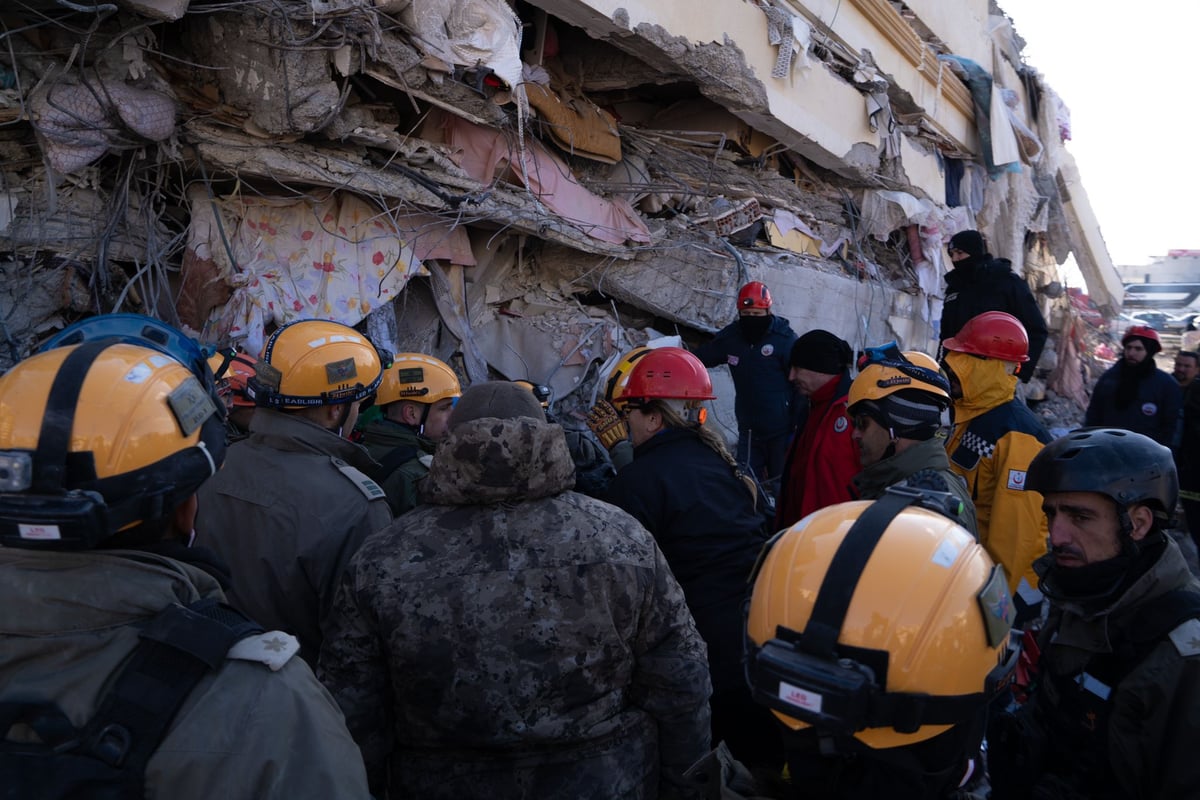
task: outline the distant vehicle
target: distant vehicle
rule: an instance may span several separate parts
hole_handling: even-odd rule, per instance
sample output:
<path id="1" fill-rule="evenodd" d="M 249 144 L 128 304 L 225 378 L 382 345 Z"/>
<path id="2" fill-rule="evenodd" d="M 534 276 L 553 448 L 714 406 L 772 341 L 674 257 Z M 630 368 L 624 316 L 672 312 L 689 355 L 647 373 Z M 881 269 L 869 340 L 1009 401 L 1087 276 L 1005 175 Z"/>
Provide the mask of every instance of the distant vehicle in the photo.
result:
<path id="1" fill-rule="evenodd" d="M 1166 324 L 1166 331 L 1180 333 L 1190 329 L 1195 331 L 1195 322 L 1200 312 L 1189 312 L 1184 314 L 1174 315 L 1169 318 Z"/>
<path id="2" fill-rule="evenodd" d="M 1128 318 L 1132 324 L 1138 324 L 1150 327 L 1156 331 L 1164 332 L 1168 330 L 1168 324 L 1172 319 L 1171 315 L 1160 311 L 1138 311 L 1121 315 Z"/>
<path id="3" fill-rule="evenodd" d="M 1123 306 L 1128 309 L 1148 309 L 1193 310 L 1200 311 L 1200 283 L 1130 283 L 1124 285 L 1124 299 Z"/>

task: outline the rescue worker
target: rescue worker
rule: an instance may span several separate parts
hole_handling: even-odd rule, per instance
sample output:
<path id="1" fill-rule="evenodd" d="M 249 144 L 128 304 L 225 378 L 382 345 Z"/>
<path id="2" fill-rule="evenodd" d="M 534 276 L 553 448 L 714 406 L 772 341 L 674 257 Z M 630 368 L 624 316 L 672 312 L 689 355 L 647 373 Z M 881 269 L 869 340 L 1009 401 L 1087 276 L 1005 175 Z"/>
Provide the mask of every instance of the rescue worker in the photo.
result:
<path id="1" fill-rule="evenodd" d="M 532 394 L 510 382 L 489 382 L 468 387 L 451 415 L 449 431 L 421 488 L 423 504 L 387 529 L 370 537 L 351 563 L 338 593 L 320 661 L 320 675 L 340 704 L 367 763 L 372 790 L 379 796 L 426 798 L 647 798 L 689 795 L 682 772 L 707 752 L 709 742 L 708 679 L 704 648 L 671 570 L 652 538 L 630 515 L 570 489 L 575 471 L 560 427 L 548 423 Z"/>
<path id="2" fill-rule="evenodd" d="M 1173 444 L 1182 404 L 1182 391 L 1174 377 L 1157 368 L 1154 356 L 1162 350 L 1157 331 L 1147 326 L 1133 325 L 1122 336 L 1123 356 L 1097 380 L 1085 416 L 1085 426 L 1117 427 L 1143 434 L 1166 446 Z"/>
<path id="3" fill-rule="evenodd" d="M 231 447 L 224 468 L 200 490 L 201 509 L 197 519 L 197 541 L 215 551 L 233 569 L 229 596 L 234 605 L 265 625 L 290 632 L 300 640 L 302 658 L 314 665 L 320 648 L 322 623 L 345 565 L 369 533 L 387 526 L 391 519 L 384 491 L 367 475 L 379 466 L 360 446 L 340 436 L 351 403 L 372 396 L 382 380 L 383 366 L 377 349 L 362 334 L 337 322 L 303 319 L 281 327 L 269 336 L 247 389 L 257 404 L 247 439 Z"/>
<path id="4" fill-rule="evenodd" d="M 714 398 L 711 381 L 702 363 L 694 355 L 674 346 L 652 349 L 633 364 L 618 401 L 634 446 L 634 460 L 617 473 L 610 486 L 608 501 L 632 514 L 653 535 L 683 590 L 701 636 L 708 645 L 708 660 L 713 686 L 712 706 L 713 742 L 725 741 L 735 757 L 747 765 L 781 766 L 781 756 L 768 719 L 750 701 L 741 668 L 741 605 L 746 595 L 746 580 L 765 539 L 762 516 L 757 512 L 755 496 L 734 459 L 715 432 L 704 426 L 705 412 L 700 403 Z"/>
<path id="5" fill-rule="evenodd" d="M 619 471 L 633 461 L 633 446 L 629 439 L 629 432 L 624 416 L 617 410 L 634 363 L 651 351 L 650 347 L 640 346 L 624 354 L 612 368 L 603 385 L 603 396 L 589 411 L 587 417 L 588 427 L 608 453 L 614 469 Z"/>
<path id="6" fill-rule="evenodd" d="M 562 426 L 567 445 L 576 469 L 574 490 L 598 499 L 604 496 L 615 470 L 610 458 L 598 441 L 587 430 L 566 426 L 551 410 L 552 389 L 548 386 L 518 379 L 515 384 L 531 392 L 542 407 L 547 421 Z"/>
<path id="7" fill-rule="evenodd" d="M 462 391 L 454 370 L 438 359 L 418 353 L 402 353 L 395 356 L 391 366 L 385 370 L 374 403 L 383 413 L 363 427 L 361 444 L 366 447 L 369 455 L 381 465 L 375 473 L 375 478 L 385 492 L 393 515 L 399 516 L 417 505 L 417 483 L 427 474 L 437 443 L 446 437 L 450 414 Z"/>
<path id="8" fill-rule="evenodd" d="M 757 479 L 764 483 L 775 482 L 783 472 L 788 439 L 794 423 L 794 393 L 788 379 L 788 355 L 796 338 L 788 320 L 772 313 L 773 300 L 767 287 L 761 282 L 751 281 L 740 288 L 737 299 L 737 320 L 719 331 L 713 339 L 695 350 L 695 354 L 706 367 L 729 365 L 736 391 L 735 411 L 739 432 L 737 455 L 738 462 L 749 467 Z"/>
<path id="9" fill-rule="evenodd" d="M 853 361 L 853 351 L 849 344 L 830 332 L 818 329 L 805 333 L 794 343 L 790 356 L 789 378 L 800 395 L 809 398 L 808 415 L 802 428 L 793 439 L 788 455 L 778 501 L 774 527 L 780 529 L 791 525 L 814 510 L 853 498 L 852 480 L 861 470 L 860 453 L 852 438 L 852 429 L 845 405 L 852 380 L 849 369 Z"/>
<path id="10" fill-rule="evenodd" d="M 1200 591 L 1177 545 L 1164 532 L 1177 498 L 1178 484 L 1170 451 L 1148 437 L 1121 429 L 1076 430 L 1046 446 L 1030 463 L 1027 480 L 1030 490 L 1041 493 L 1053 550 L 1036 564 L 1051 610 L 1039 638 L 1041 652 L 1032 697 L 1012 714 L 1000 717 L 988 732 L 994 799 L 1035 798 L 1194 798 L 1200 786 L 1200 762 L 1194 753 L 1200 730 Z"/>
<path id="11" fill-rule="evenodd" d="M 5 611 L 0 641 L 0 783 L 7 797 L 138 797 L 183 800 L 319 797 L 368 798 L 365 771 L 338 708 L 297 653 L 296 639 L 279 631 L 265 633 L 223 604 L 223 568 L 210 553 L 190 546 L 197 488 L 219 469 L 225 452 L 223 418 L 210 390 L 212 378 L 198 347 L 172 349 L 188 340 L 147 317 L 139 327 L 170 334 L 170 348 L 136 335 L 114 335 L 113 319 L 97 316 L 65 331 L 79 340 L 33 355 L 0 378 L 0 602 Z M 89 336 L 92 319 L 103 333 Z"/>
<path id="12" fill-rule="evenodd" d="M 1175 374 L 1183 389 L 1183 399 L 1179 443 L 1175 451 L 1175 461 L 1179 475 L 1181 503 L 1190 535 L 1200 551 L 1200 383 L 1195 378 L 1200 362 L 1200 355 L 1191 351 L 1183 351 L 1177 356 Z"/>
<path id="13" fill-rule="evenodd" d="M 982 766 L 976 759 L 984 730 L 988 706 L 1007 684 L 1018 657 L 1009 645 L 1012 608 L 1003 571 L 967 531 L 953 521 L 959 503 L 948 495 L 893 486 L 874 502 L 854 501 L 825 507 L 770 541 L 757 569 L 746 617 L 746 674 L 756 701 L 771 709 L 780 724 L 794 796 L 799 800 L 949 800 L 981 780 Z"/>
<path id="14" fill-rule="evenodd" d="M 882 347 L 870 348 L 859 364 L 860 372 L 851 385 L 848 396 L 848 412 L 853 421 L 853 440 L 859 448 L 863 469 L 853 480 L 858 496 L 864 499 L 877 499 L 890 487 L 898 485 L 954 494 L 962 506 L 955 520 L 973 535 L 977 533 L 974 506 L 963 478 L 950 469 L 942 420 L 951 403 L 949 383 L 940 372 L 936 361 L 926 354 L 913 351 L 902 353 L 894 342 Z"/>
<path id="15" fill-rule="evenodd" d="M 1041 498 L 1025 486 L 1028 464 L 1051 438 L 1025 403 L 1015 397 L 1018 365 L 1028 360 L 1028 340 L 1021 322 L 1009 314 L 992 310 L 969 320 L 955 336 L 942 343 L 946 351 L 943 363 L 949 377 L 954 405 L 954 427 L 946 446 L 952 470 L 964 477 L 975 506 L 978 538 L 995 561 L 1004 566 L 1022 623 L 1036 613 L 1041 597 L 1031 563 L 1046 552 L 1047 529 L 1040 508 Z"/>
<path id="16" fill-rule="evenodd" d="M 249 437 L 249 423 L 255 408 L 255 402 L 247 395 L 246 388 L 248 380 L 254 376 L 257 359 L 252 355 L 232 350 L 218 352 L 208 359 L 208 364 L 214 376 L 220 396 L 224 402 L 226 411 L 226 443 L 231 444 Z"/>
<path id="17" fill-rule="evenodd" d="M 991 256 L 981 232 L 974 230 L 965 230 L 952 235 L 947 248 L 952 267 L 945 277 L 946 290 L 939 335 L 942 342 L 957 335 L 969 320 L 985 312 L 996 311 L 1010 314 L 1020 321 L 1026 331 L 1029 342 L 1028 360 L 1021 363 L 1017 374 L 1021 382 L 1027 383 L 1031 380 L 1048 336 L 1048 329 L 1040 309 L 1025 279 L 1013 272 L 1011 260 Z"/>

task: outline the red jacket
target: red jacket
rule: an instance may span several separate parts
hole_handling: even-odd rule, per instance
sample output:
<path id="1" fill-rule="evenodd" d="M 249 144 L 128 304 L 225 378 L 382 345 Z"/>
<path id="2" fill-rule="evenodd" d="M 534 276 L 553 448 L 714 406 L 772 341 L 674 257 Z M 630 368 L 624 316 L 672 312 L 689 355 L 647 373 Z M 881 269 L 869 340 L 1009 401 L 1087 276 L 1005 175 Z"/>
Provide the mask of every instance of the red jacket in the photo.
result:
<path id="1" fill-rule="evenodd" d="M 852 425 L 846 410 L 846 402 L 851 380 L 848 372 L 832 378 L 812 395 L 807 419 L 802 431 L 793 438 L 783 475 L 776 512 L 775 527 L 779 529 L 790 526 L 810 513 L 824 507 L 853 499 L 852 478 L 861 471 L 860 454 L 851 437 Z"/>

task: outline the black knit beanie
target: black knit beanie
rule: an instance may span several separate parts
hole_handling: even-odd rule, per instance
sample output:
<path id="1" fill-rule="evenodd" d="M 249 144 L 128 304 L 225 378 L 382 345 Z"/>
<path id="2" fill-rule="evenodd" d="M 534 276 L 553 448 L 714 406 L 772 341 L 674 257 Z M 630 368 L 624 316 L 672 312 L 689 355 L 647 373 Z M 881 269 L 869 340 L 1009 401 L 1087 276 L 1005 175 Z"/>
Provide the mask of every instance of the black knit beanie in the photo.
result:
<path id="1" fill-rule="evenodd" d="M 792 367 L 797 367 L 824 374 L 835 375 L 843 372 L 852 364 L 853 352 L 850 344 L 828 331 L 817 329 L 806 333 L 798 338 L 791 349 L 789 362 Z"/>
<path id="2" fill-rule="evenodd" d="M 975 230 L 964 230 L 954 235 L 949 241 L 948 248 L 954 248 L 976 258 L 986 255 L 986 248 L 982 234 Z"/>

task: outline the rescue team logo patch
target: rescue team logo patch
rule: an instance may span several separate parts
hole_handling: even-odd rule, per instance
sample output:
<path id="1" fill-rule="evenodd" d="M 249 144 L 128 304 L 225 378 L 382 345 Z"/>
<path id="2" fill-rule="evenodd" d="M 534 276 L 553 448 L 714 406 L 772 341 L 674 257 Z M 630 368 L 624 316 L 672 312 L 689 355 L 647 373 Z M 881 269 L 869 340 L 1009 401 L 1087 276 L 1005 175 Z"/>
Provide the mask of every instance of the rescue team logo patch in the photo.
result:
<path id="1" fill-rule="evenodd" d="M 738 365 L 739 361 L 738 356 L 734 355 L 727 355 L 727 361 L 728 365 L 732 367 Z"/>
<path id="2" fill-rule="evenodd" d="M 768 357 L 772 355 L 775 350 L 772 344 L 768 343 L 763 345 L 760 352 L 764 357 Z"/>
<path id="3" fill-rule="evenodd" d="M 1157 413 L 1158 408 L 1156 404 L 1149 402 L 1141 405 L 1141 412 L 1146 416 L 1152 416 Z"/>
<path id="4" fill-rule="evenodd" d="M 1007 488 L 1013 490 L 1024 491 L 1026 486 L 1026 471 L 1020 470 L 1008 470 Z"/>
<path id="5" fill-rule="evenodd" d="M 835 421 L 833 427 L 835 433 L 842 433 L 847 429 L 849 424 L 847 418 L 843 416 L 839 416 Z"/>

